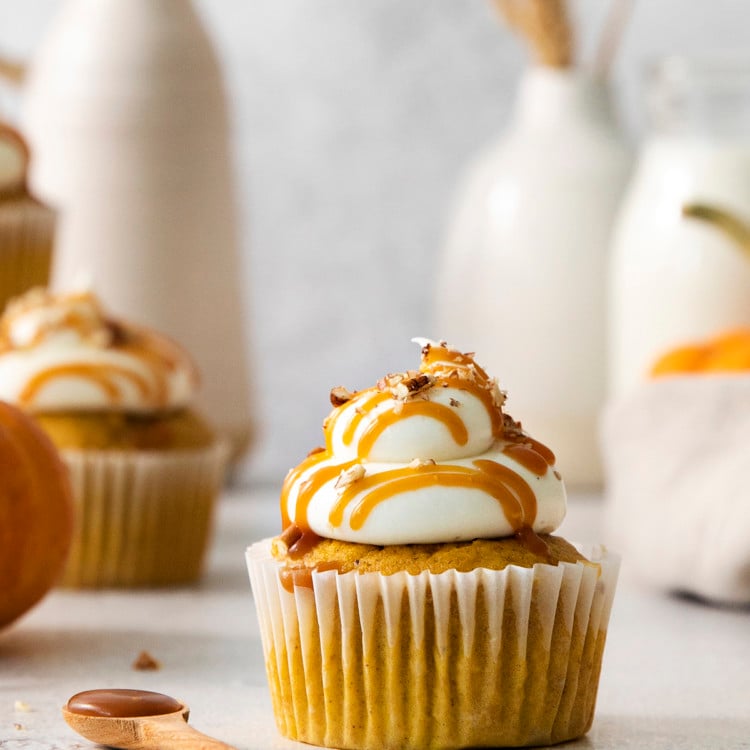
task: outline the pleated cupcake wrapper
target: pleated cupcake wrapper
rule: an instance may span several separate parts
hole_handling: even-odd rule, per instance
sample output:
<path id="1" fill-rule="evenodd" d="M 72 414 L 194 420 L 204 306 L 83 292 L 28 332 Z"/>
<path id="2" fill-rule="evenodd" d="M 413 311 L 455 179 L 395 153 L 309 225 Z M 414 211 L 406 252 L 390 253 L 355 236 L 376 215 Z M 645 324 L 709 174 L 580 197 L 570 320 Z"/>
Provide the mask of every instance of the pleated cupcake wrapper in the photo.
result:
<path id="1" fill-rule="evenodd" d="M 558 742 L 585 734 L 591 724 L 607 627 L 620 560 L 599 547 L 582 552 L 599 566 L 580 563 L 459 572 L 400 574 L 313 572 L 313 588 L 296 586 L 291 593 L 281 584 L 279 563 L 270 555 L 270 539 L 248 548 L 247 561 L 257 609 L 276 721 L 282 735 L 310 743 L 343 748 L 449 748 L 480 746 L 517 746 Z"/>
<path id="2" fill-rule="evenodd" d="M 205 449 L 172 451 L 62 451 L 63 458 L 69 470 L 76 507 L 76 529 L 71 550 L 61 584 L 73 587 L 128 587 L 184 584 L 199 578 L 211 531 L 214 507 L 223 479 L 229 448 L 225 440 Z"/>
<path id="3" fill-rule="evenodd" d="M 48 283 L 55 230 L 55 213 L 28 196 L 20 196 L 9 199 L 0 198 L 0 312 L 4 308 L 8 300 L 35 286 L 44 286 Z"/>

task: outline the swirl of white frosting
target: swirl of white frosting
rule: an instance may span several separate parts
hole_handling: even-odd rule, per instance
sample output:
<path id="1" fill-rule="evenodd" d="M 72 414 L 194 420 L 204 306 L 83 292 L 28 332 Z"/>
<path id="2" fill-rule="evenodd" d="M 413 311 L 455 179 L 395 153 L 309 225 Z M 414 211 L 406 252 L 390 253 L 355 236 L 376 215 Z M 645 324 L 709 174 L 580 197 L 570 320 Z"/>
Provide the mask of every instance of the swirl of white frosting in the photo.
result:
<path id="1" fill-rule="evenodd" d="M 154 332 L 111 320 L 105 316 L 95 296 L 87 292 L 56 295 L 36 288 L 9 304 L 0 322 L 0 399 L 18 404 L 33 412 L 113 410 L 142 413 L 180 408 L 191 402 L 197 388 L 198 378 L 194 365 L 184 350 L 168 338 Z"/>
<path id="2" fill-rule="evenodd" d="M 379 545 L 446 542 L 510 536 L 529 528 L 538 533 L 550 533 L 562 523 L 567 505 L 564 484 L 554 468 L 554 454 L 522 432 L 519 425 L 502 414 L 503 394 L 472 357 L 440 344 L 418 339 L 423 348 L 421 370 L 386 376 L 377 386 L 351 395 L 339 387 L 332 392 L 332 400 L 339 404 L 325 422 L 326 448 L 310 456 L 286 477 L 281 499 L 284 526 L 293 523 L 322 537 Z"/>

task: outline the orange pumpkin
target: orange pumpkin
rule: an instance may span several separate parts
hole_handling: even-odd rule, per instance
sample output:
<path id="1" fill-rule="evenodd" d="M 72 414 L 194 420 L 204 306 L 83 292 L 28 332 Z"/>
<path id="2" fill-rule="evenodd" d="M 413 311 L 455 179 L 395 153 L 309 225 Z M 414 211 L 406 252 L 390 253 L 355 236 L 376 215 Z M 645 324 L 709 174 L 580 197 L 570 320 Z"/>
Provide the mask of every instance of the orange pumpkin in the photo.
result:
<path id="1" fill-rule="evenodd" d="M 0 627 L 4 627 L 36 604 L 53 585 L 62 572 L 73 534 L 73 502 L 66 470 L 53 444 L 31 418 L 18 409 L 0 401 Z"/>
<path id="2" fill-rule="evenodd" d="M 680 346 L 666 353 L 658 359 L 650 370 L 653 377 L 674 374 L 750 371 L 750 329 L 738 329 L 723 333 L 705 342 Z"/>

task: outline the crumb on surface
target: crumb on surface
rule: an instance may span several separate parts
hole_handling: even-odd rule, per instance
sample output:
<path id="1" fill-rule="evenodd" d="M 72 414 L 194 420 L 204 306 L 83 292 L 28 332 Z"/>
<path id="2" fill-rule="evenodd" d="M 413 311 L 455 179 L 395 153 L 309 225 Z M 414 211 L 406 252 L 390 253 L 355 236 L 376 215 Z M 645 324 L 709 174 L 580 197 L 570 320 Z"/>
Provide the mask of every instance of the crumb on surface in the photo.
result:
<path id="1" fill-rule="evenodd" d="M 161 666 L 160 662 L 153 657 L 148 651 L 142 650 L 132 664 L 132 668 L 135 670 L 144 671 L 152 671 L 159 670 Z"/>

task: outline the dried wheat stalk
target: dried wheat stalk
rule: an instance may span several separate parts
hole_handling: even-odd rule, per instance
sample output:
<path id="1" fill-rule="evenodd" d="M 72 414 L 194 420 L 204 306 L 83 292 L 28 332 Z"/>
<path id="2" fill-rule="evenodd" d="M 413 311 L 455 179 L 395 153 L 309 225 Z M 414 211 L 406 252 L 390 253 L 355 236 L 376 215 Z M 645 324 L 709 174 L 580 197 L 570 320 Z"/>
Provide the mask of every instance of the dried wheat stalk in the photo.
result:
<path id="1" fill-rule="evenodd" d="M 573 49 L 574 43 L 572 25 L 569 18 L 565 0 L 494 0 L 495 4 L 510 27 L 514 29 L 527 40 L 536 62 L 546 66 L 561 68 L 572 66 L 574 55 Z"/>

